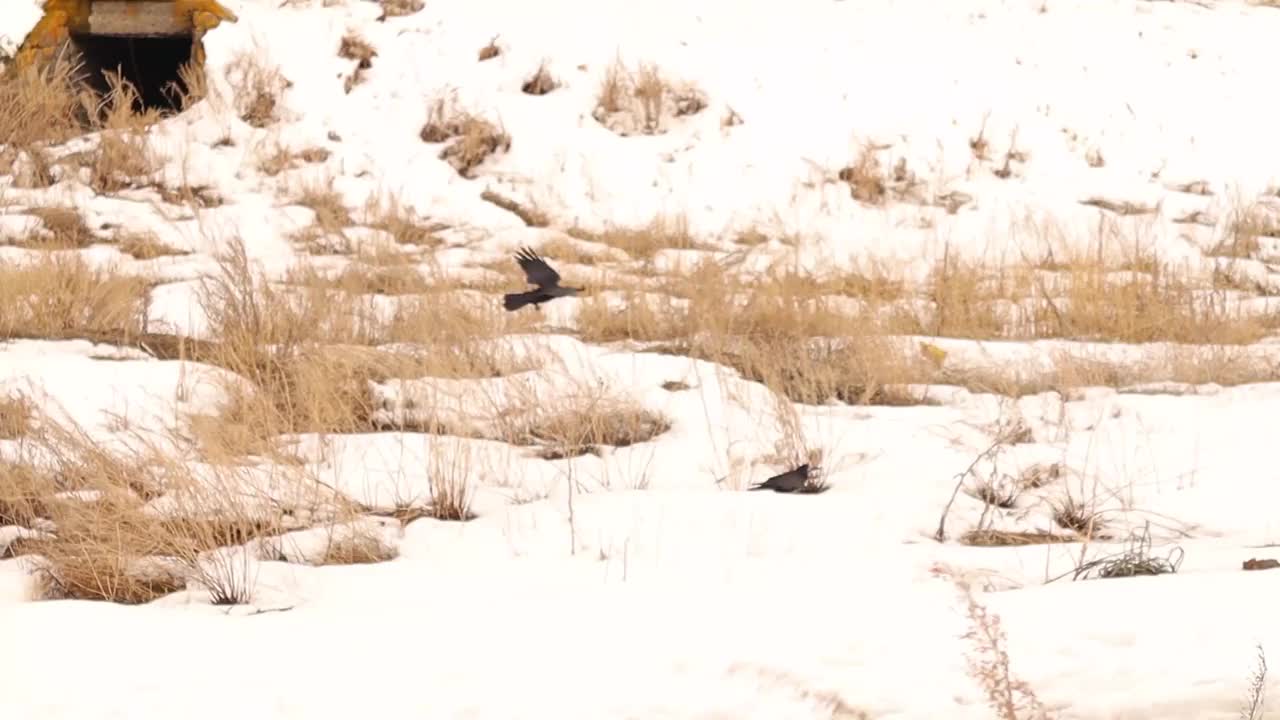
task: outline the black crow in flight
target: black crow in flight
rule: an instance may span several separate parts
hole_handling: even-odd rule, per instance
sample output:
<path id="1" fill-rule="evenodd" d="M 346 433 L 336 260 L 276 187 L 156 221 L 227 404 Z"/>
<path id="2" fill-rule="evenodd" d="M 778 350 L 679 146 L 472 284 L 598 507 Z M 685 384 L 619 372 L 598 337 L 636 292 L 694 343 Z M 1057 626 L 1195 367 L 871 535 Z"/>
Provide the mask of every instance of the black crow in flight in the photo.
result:
<path id="1" fill-rule="evenodd" d="M 515 257 L 530 284 L 536 286 L 531 290 L 520 293 L 504 294 L 504 308 L 508 311 L 514 311 L 532 303 L 536 308 L 542 303 L 558 297 L 571 296 L 581 292 L 583 288 L 560 286 L 560 275 L 549 265 L 529 248 L 522 248 Z"/>

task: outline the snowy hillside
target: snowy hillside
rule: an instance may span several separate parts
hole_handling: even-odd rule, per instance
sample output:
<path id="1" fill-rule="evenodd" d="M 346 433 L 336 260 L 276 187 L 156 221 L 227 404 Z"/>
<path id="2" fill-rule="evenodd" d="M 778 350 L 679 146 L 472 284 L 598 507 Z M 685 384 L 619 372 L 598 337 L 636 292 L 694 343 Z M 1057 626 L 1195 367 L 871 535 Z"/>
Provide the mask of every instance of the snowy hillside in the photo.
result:
<path id="1" fill-rule="evenodd" d="M 205 36 L 204 86 L 177 115 L 136 112 L 117 93 L 92 120 L 63 86 L 29 74 L 0 79 L 0 639 L 0 718 L 75 718 L 876 719 L 1213 719 L 1269 717 L 1264 654 L 1280 647 L 1273 592 L 1280 592 L 1280 473 L 1274 461 L 1280 391 L 1280 147 L 1272 88 L 1280 56 L 1280 5 L 1227 0 L 800 0 L 783 3 L 435 0 L 224 0 L 237 17 Z M 530 290 L 515 254 L 530 247 L 579 292 L 507 312 L 502 295 Z M 42 15 L 35 0 L 9 0 L 0 11 L 0 49 L 11 52 Z M 807 462 L 814 472 L 798 493 L 757 486 Z"/>

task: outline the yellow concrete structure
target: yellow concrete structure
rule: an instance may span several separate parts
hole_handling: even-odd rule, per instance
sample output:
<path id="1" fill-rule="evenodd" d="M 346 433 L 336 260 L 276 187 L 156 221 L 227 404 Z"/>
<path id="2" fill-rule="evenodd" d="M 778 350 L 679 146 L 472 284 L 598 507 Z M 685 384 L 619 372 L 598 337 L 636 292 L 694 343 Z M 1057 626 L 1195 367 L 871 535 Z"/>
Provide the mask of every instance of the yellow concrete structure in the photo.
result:
<path id="1" fill-rule="evenodd" d="M 236 15 L 215 0 L 46 0 L 43 7 L 43 16 L 25 38 L 15 57 L 16 68 L 22 68 L 51 58 L 68 46 L 79 52 L 91 75 L 114 68 L 110 66 L 124 50 L 110 50 L 116 46 L 126 46 L 128 58 L 134 66 L 157 70 L 151 75 L 171 75 L 177 66 L 172 62 L 176 47 L 182 51 L 183 58 L 200 67 L 206 59 L 202 41 L 207 32 L 224 22 L 237 22 Z M 161 61 L 158 44 L 147 45 L 147 41 L 163 41 L 165 58 Z M 185 45 L 175 47 L 174 43 L 190 43 L 188 51 Z"/>

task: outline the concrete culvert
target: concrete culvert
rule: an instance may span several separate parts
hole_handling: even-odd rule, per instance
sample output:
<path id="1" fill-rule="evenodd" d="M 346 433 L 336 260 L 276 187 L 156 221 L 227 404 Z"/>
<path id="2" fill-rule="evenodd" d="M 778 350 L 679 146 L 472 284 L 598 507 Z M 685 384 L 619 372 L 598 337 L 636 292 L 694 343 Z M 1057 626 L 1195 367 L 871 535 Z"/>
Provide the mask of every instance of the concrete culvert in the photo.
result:
<path id="1" fill-rule="evenodd" d="M 203 36 L 224 21 L 235 22 L 237 17 L 214 0 L 46 0 L 42 18 L 26 37 L 15 58 L 20 67 L 62 55 L 79 66 L 77 78 L 98 93 L 106 95 L 110 89 L 107 73 L 118 73 L 135 88 L 142 108 L 171 112 L 181 109 L 181 99 L 191 91 L 184 80 L 183 65 L 191 64 L 196 72 L 202 71 L 204 62 Z"/>

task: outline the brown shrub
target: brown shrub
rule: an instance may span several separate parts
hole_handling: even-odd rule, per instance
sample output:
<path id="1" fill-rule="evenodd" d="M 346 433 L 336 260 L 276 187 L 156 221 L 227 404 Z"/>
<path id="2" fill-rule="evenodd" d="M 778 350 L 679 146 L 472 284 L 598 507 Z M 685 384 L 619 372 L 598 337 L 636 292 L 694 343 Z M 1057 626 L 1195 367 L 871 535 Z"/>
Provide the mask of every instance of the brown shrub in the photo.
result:
<path id="1" fill-rule="evenodd" d="M 430 143 L 448 143 L 441 151 L 439 157 L 447 162 L 464 177 L 471 178 L 475 168 L 491 155 L 498 152 L 504 152 L 510 148 L 511 138 L 497 126 L 485 119 L 446 105 L 445 101 L 439 99 L 432 107 L 427 121 L 420 132 L 420 140 Z"/>
<path id="2" fill-rule="evenodd" d="M 536 70 L 522 85 L 522 93 L 539 96 L 544 95 L 559 87 L 559 83 L 556 80 L 550 73 L 544 60 Z"/>

